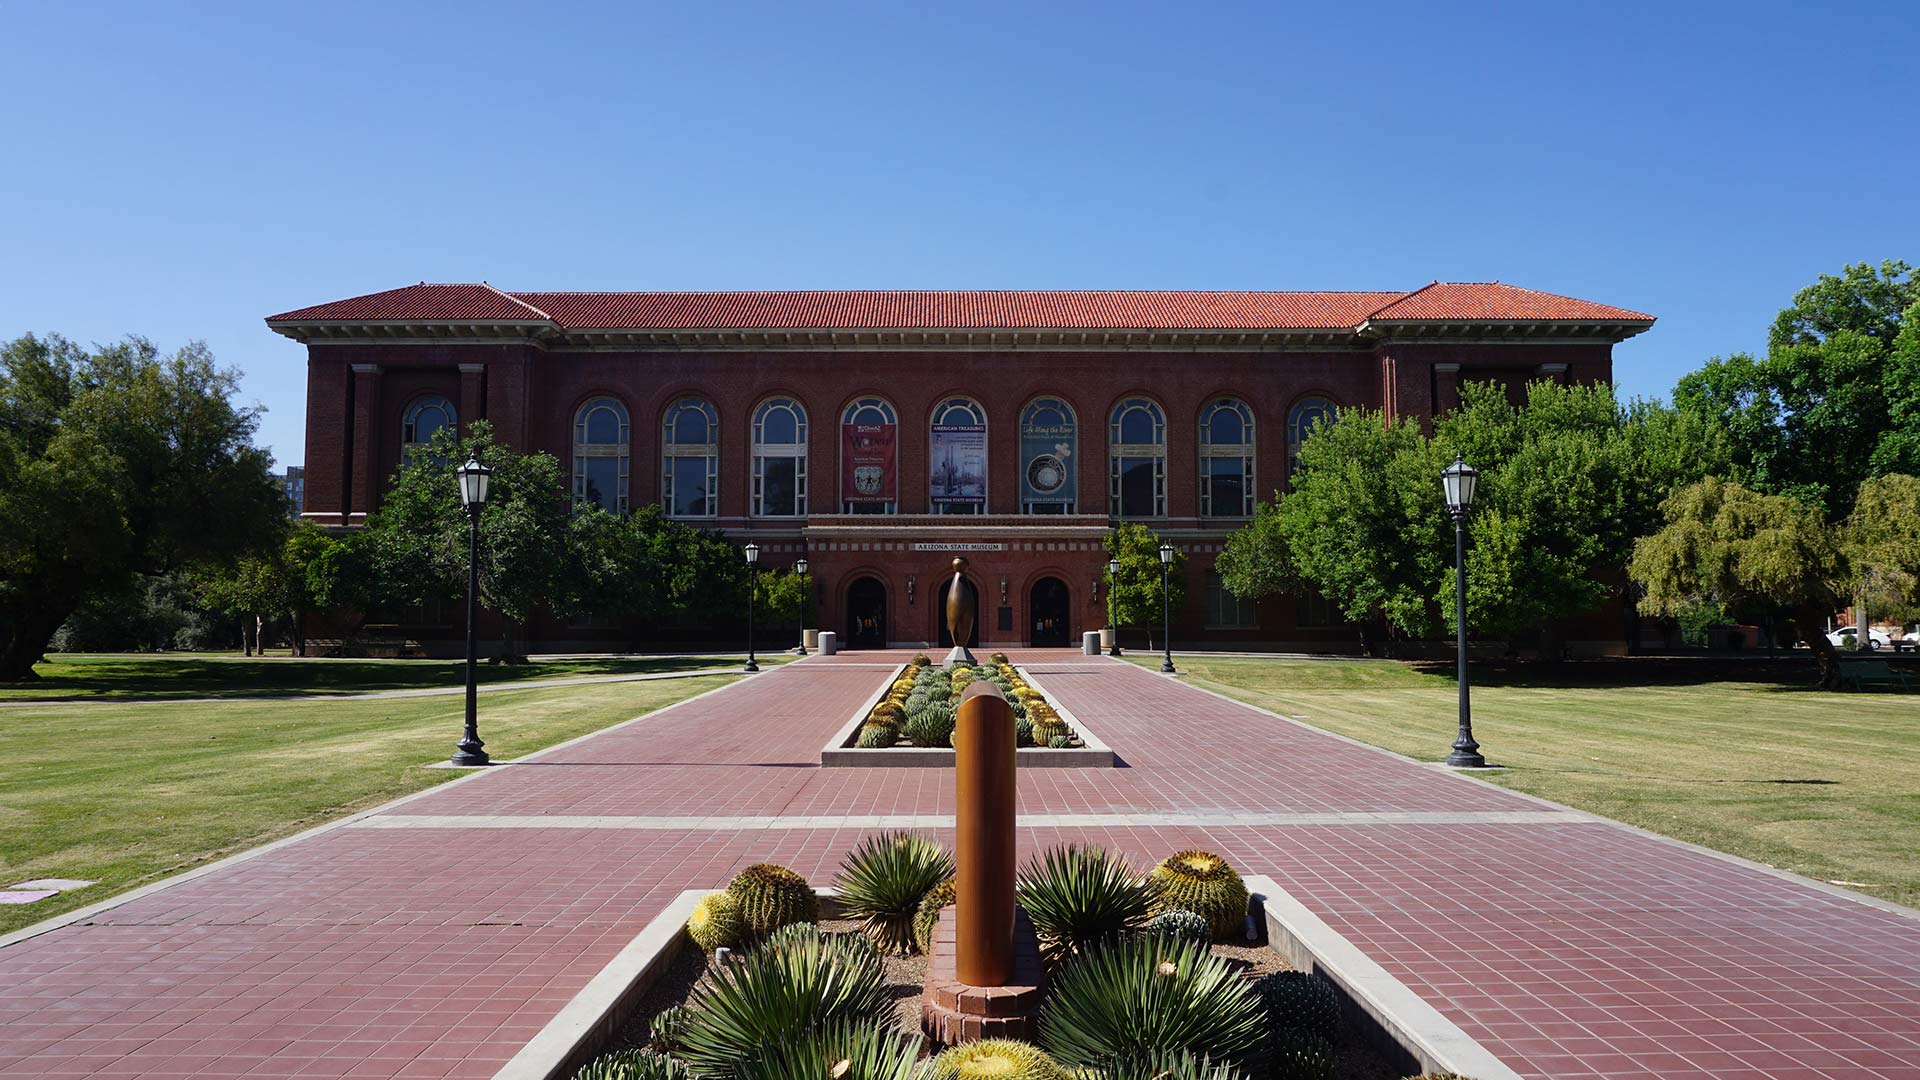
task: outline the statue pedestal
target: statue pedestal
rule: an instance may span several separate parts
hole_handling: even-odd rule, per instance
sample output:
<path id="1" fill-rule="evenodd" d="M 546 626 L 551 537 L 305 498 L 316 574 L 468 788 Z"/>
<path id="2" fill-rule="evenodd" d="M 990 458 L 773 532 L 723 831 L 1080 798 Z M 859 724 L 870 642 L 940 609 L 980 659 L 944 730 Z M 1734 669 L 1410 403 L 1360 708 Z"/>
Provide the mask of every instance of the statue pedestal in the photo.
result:
<path id="1" fill-rule="evenodd" d="M 977 987 L 960 982 L 956 976 L 957 909 L 950 907 L 942 911 L 929 952 L 929 968 L 921 1006 L 922 1028 L 931 1039 L 948 1046 L 989 1038 L 1032 1040 L 1037 1033 L 1037 1015 L 1044 989 L 1044 973 L 1034 932 L 1025 912 L 1016 910 L 1014 975 L 1009 986 Z"/>
<path id="2" fill-rule="evenodd" d="M 949 666 L 957 661 L 974 666 L 977 662 L 971 653 L 963 646 L 955 646 L 947 655 L 941 666 Z"/>

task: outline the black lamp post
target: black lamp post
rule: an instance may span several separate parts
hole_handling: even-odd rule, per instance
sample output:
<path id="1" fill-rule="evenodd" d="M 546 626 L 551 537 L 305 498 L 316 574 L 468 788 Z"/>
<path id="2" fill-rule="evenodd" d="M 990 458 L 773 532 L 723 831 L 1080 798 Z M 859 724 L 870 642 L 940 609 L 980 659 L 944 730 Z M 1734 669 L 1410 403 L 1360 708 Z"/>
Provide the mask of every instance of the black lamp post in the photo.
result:
<path id="1" fill-rule="evenodd" d="M 745 545 L 744 554 L 749 571 L 748 584 L 748 636 L 749 655 L 743 670 L 747 673 L 756 673 L 759 669 L 755 658 L 754 643 L 754 630 L 755 588 L 757 583 L 754 578 L 754 568 L 758 561 L 759 551 L 758 545 L 751 542 Z"/>
<path id="2" fill-rule="evenodd" d="M 811 590 L 810 581 L 807 580 L 809 565 L 805 558 L 800 558 L 794 562 L 794 572 L 803 578 L 803 589 L 801 611 L 801 639 L 794 651 L 796 655 L 803 656 L 808 655 L 804 635 Z"/>
<path id="3" fill-rule="evenodd" d="M 456 470 L 462 504 L 469 517 L 469 566 L 466 620 L 466 691 L 464 732 L 450 763 L 456 766 L 481 766 L 489 764 L 490 759 L 477 732 L 477 687 L 476 683 L 478 590 L 477 553 L 481 512 L 487 499 L 491 470 L 473 458 Z"/>
<path id="4" fill-rule="evenodd" d="M 1109 578 L 1108 585 L 1108 621 L 1111 639 L 1108 655 L 1117 658 L 1122 655 L 1118 642 L 1118 628 L 1115 622 L 1115 599 L 1114 594 L 1117 587 L 1120 564 L 1117 558 L 1110 558 L 1108 565 Z"/>
<path id="5" fill-rule="evenodd" d="M 1171 658 L 1170 637 L 1170 606 L 1169 583 L 1170 567 L 1175 550 L 1171 544 L 1163 542 L 1158 549 L 1158 553 L 1162 567 L 1163 625 L 1163 641 L 1164 653 L 1161 673 L 1174 674 L 1176 669 Z"/>
<path id="6" fill-rule="evenodd" d="M 1467 649 L 1466 603 L 1464 571 L 1464 523 L 1473 502 L 1478 472 L 1456 456 L 1456 461 L 1441 473 L 1444 497 L 1456 528 L 1456 617 L 1458 708 L 1458 734 L 1445 763 L 1457 767 L 1484 767 L 1486 763 L 1472 734 Z"/>

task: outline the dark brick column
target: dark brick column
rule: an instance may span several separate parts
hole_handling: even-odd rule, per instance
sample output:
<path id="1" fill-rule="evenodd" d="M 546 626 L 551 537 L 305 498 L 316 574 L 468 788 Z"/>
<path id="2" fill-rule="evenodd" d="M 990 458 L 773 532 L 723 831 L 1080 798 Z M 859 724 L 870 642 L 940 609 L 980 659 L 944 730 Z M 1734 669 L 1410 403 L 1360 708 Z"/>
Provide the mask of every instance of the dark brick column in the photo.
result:
<path id="1" fill-rule="evenodd" d="M 381 429 L 384 421 L 380 400 L 383 369 L 377 364 L 352 364 L 353 431 L 348 524 L 359 523 L 377 504 L 380 486 L 379 463 L 384 434 Z"/>
<path id="2" fill-rule="evenodd" d="M 478 363 L 461 363 L 459 367 L 461 382 L 458 419 L 463 435 L 468 434 L 472 423 L 486 418 L 486 365 Z"/>
<path id="3" fill-rule="evenodd" d="M 347 364 L 336 361 L 326 361 L 310 355 L 306 423 L 304 516 L 329 524 L 347 524 L 346 489 L 351 463 L 352 447 L 347 437 L 352 401 Z"/>

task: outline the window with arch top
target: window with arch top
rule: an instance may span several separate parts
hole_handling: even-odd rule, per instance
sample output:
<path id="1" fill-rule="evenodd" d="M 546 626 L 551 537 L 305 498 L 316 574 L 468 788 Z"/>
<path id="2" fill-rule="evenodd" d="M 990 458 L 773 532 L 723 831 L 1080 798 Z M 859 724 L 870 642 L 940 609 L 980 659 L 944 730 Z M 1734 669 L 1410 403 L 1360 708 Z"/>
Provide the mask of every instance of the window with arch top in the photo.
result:
<path id="1" fill-rule="evenodd" d="M 930 428 L 929 481 L 930 509 L 934 514 L 983 514 L 986 509 L 988 478 L 986 415 L 983 408 L 971 398 L 953 397 L 941 401 L 933 411 Z"/>
<path id="2" fill-rule="evenodd" d="M 849 514 L 894 514 L 898 508 L 898 476 L 897 413 L 886 399 L 871 396 L 856 399 L 846 406 L 841 416 L 841 512 Z"/>
<path id="3" fill-rule="evenodd" d="M 1298 469 L 1298 455 L 1300 447 L 1313 428 L 1320 425 L 1333 423 L 1337 418 L 1337 407 L 1334 402 L 1324 397 L 1315 396 L 1302 399 L 1290 409 L 1288 417 L 1288 469 L 1290 475 Z"/>
<path id="4" fill-rule="evenodd" d="M 677 400 L 667 409 L 663 421 L 663 506 L 668 516 L 683 518 L 713 517 L 717 515 L 718 422 L 714 407 L 703 398 L 689 397 Z"/>
<path id="5" fill-rule="evenodd" d="M 1117 518 L 1148 518 L 1166 516 L 1166 457 L 1164 413 L 1158 404 L 1146 398 L 1129 398 L 1116 405 L 1110 417 L 1110 513 Z"/>
<path id="6" fill-rule="evenodd" d="M 756 408 L 753 419 L 753 512 L 755 516 L 784 517 L 799 516 L 805 514 L 807 473 L 807 417 L 804 408 L 792 398 L 780 397 L 767 400 Z"/>
<path id="7" fill-rule="evenodd" d="M 402 446 L 401 461 L 403 465 L 410 465 L 418 454 L 423 454 L 435 434 L 442 430 L 457 431 L 457 419 L 454 407 L 447 397 L 440 395 L 427 395 L 416 399 L 408 406 L 403 415 Z"/>
<path id="8" fill-rule="evenodd" d="M 573 475 L 573 497 L 576 506 L 596 505 L 610 513 L 625 513 L 629 507 L 629 482 L 631 437 L 629 415 L 624 405 L 612 397 L 598 397 L 585 402 L 577 411 L 574 424 Z"/>
<path id="9" fill-rule="evenodd" d="M 1252 413 L 1246 404 L 1238 399 L 1224 397 L 1211 400 L 1202 413 L 1200 423 L 1200 473 L 1201 515 L 1208 517 L 1249 517 L 1254 512 L 1254 425 Z"/>

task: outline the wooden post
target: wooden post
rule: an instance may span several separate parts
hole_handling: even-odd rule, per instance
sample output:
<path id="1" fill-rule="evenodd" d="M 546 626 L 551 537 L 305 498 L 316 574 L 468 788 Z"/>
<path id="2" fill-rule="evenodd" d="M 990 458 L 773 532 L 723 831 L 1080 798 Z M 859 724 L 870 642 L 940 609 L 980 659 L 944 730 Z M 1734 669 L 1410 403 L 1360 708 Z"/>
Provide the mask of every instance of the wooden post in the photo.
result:
<path id="1" fill-rule="evenodd" d="M 966 688 L 959 708 L 954 739 L 956 754 L 956 976 L 963 983 L 975 986 L 1007 986 L 1014 973 L 1016 740 L 1012 709 L 996 686 L 982 679 Z"/>

